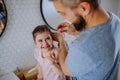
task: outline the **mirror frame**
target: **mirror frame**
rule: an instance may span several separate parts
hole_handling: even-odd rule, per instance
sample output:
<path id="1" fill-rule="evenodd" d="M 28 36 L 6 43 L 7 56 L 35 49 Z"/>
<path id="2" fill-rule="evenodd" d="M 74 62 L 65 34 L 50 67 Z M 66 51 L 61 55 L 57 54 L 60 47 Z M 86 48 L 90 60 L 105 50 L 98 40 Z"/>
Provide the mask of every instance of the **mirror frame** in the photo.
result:
<path id="1" fill-rule="evenodd" d="M 42 18 L 46 25 L 51 29 L 55 31 L 57 31 L 57 26 L 65 20 L 61 17 L 61 16 L 57 11 L 53 5 L 50 3 L 53 3 L 48 0 L 40 0 L 40 10 Z M 45 5 L 45 3 L 46 3 L 46 4 Z"/>
<path id="2" fill-rule="evenodd" d="M 7 15 L 7 10 L 4 0 L 1 0 L 5 9 L 6 13 L 5 24 L 4 23 L 4 28 L 0 34 L 0 38 L 5 30 L 7 23 L 8 13 Z"/>
<path id="3" fill-rule="evenodd" d="M 55 29 L 51 26 L 50 25 L 49 23 L 48 25 L 48 23 L 44 16 L 45 16 L 43 13 L 43 0 L 40 0 L 40 11 L 43 19 L 46 25 L 47 23 L 48 27 L 50 27 L 50 29 L 57 31 L 55 30 L 57 29 Z"/>

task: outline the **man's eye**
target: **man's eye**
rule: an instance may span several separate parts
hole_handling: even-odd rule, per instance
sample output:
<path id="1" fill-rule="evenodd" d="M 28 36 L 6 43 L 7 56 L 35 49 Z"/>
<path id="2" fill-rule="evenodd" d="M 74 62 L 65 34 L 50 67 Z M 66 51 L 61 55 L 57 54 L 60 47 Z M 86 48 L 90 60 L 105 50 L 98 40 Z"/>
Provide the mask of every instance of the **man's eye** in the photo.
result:
<path id="1" fill-rule="evenodd" d="M 65 15 L 65 13 L 61 12 L 58 11 L 59 14 L 61 15 Z"/>
<path id="2" fill-rule="evenodd" d="M 60 15 L 64 16 L 65 14 L 64 13 L 60 13 Z"/>

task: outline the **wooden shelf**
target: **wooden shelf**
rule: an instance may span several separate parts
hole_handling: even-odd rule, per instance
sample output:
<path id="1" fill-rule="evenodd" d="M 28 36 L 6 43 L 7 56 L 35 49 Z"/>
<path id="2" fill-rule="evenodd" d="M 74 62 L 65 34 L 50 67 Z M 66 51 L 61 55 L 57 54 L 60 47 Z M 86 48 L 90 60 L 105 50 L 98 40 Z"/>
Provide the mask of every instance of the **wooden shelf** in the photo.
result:
<path id="1" fill-rule="evenodd" d="M 19 79 L 22 80 L 26 80 L 24 78 L 23 71 L 19 71 L 18 73 L 18 71 L 14 71 L 14 72 Z"/>
<path id="2" fill-rule="evenodd" d="M 23 72 L 25 79 L 26 80 L 36 80 L 37 78 L 38 71 L 36 70 L 30 73 L 27 72 L 30 70 L 27 70 Z"/>

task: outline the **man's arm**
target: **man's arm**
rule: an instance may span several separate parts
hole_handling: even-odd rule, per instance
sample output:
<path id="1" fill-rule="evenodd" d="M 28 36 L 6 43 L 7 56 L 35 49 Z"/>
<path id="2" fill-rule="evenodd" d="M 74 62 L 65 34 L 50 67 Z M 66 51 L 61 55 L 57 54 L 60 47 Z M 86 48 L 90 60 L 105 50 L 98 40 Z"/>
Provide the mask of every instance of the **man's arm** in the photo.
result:
<path id="1" fill-rule="evenodd" d="M 59 61 L 60 65 L 64 74 L 68 76 L 72 76 L 72 75 L 69 71 L 67 67 L 65 62 L 67 54 L 68 54 L 68 51 L 67 46 L 63 38 L 59 38 L 59 48 L 60 48 Z"/>

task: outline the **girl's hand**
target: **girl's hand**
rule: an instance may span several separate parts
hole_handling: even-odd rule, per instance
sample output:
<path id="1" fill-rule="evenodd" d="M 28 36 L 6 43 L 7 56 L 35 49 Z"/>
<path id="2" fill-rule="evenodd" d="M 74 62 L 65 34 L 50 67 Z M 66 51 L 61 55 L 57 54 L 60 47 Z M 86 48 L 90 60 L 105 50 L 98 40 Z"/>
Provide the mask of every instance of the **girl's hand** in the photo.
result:
<path id="1" fill-rule="evenodd" d="M 56 61 L 57 60 L 54 53 L 50 54 L 47 58 L 49 59 L 51 64 L 54 64 Z"/>

